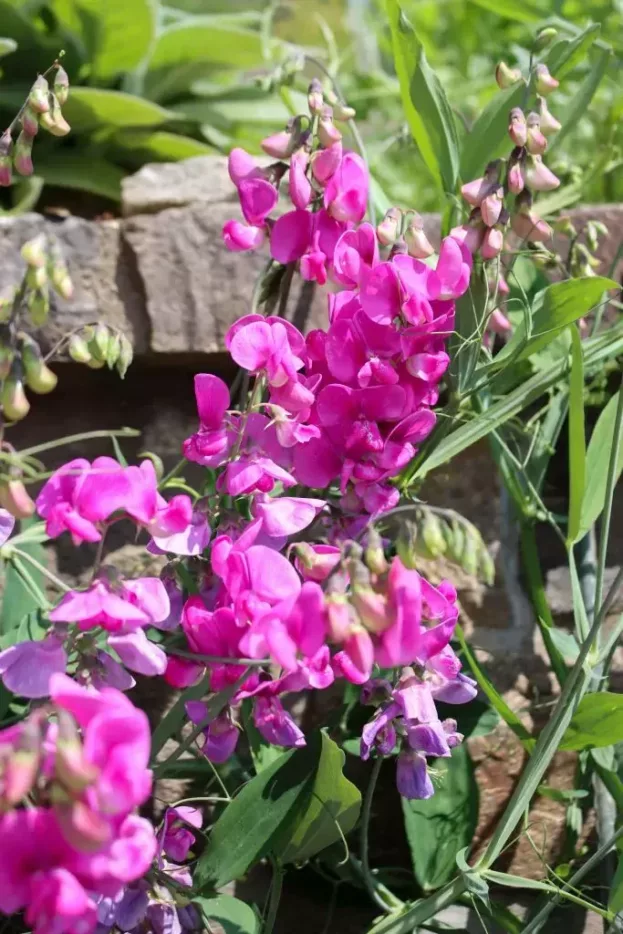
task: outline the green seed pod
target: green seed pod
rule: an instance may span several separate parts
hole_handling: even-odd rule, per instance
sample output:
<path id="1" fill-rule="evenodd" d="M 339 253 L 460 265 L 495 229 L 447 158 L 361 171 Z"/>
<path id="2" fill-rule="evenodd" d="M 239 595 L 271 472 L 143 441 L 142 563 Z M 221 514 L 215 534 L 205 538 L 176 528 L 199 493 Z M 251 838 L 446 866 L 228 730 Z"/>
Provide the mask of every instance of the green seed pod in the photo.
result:
<path id="1" fill-rule="evenodd" d="M 380 535 L 374 526 L 370 526 L 367 535 L 367 542 L 364 554 L 364 562 L 373 574 L 383 574 L 389 568 L 386 560 Z"/>
<path id="2" fill-rule="evenodd" d="M 49 86 L 47 81 L 41 74 L 36 80 L 32 86 L 28 98 L 28 105 L 32 111 L 40 115 L 48 113 L 50 109 L 49 90 Z"/>
<path id="3" fill-rule="evenodd" d="M 452 522 L 453 544 L 451 551 L 452 560 L 459 564 L 463 553 L 465 546 L 466 533 L 463 524 L 454 519 Z"/>
<path id="4" fill-rule="evenodd" d="M 54 136 L 62 137 L 69 133 L 71 128 L 65 119 L 62 114 L 60 105 L 55 95 L 51 92 L 48 96 L 49 102 L 49 108 L 48 112 L 41 113 L 39 119 L 40 125 Z"/>
<path id="5" fill-rule="evenodd" d="M 44 325 L 48 316 L 50 307 L 49 300 L 49 294 L 47 284 L 45 288 L 36 290 L 31 292 L 28 297 L 27 304 L 32 322 L 36 327 L 40 327 Z"/>
<path id="6" fill-rule="evenodd" d="M 123 332 L 120 336 L 120 351 L 117 363 L 117 369 L 119 376 L 123 379 L 133 359 L 133 348 L 131 343 L 127 336 Z"/>
<path id="7" fill-rule="evenodd" d="M 69 355 L 75 362 L 87 364 L 91 361 L 92 357 L 86 341 L 78 334 L 73 334 L 70 338 L 68 348 Z"/>
<path id="8" fill-rule="evenodd" d="M 108 342 L 106 357 L 106 363 L 109 369 L 113 369 L 119 359 L 121 348 L 121 343 L 119 333 L 111 333 Z"/>
<path id="9" fill-rule="evenodd" d="M 68 98 L 69 90 L 69 81 L 67 73 L 62 66 L 58 66 L 55 76 L 53 88 L 54 92 L 58 101 L 61 106 L 65 104 Z"/>
<path id="10" fill-rule="evenodd" d="M 535 39 L 535 49 L 542 50 L 550 45 L 558 35 L 558 31 L 553 27 L 545 27 L 538 32 Z"/>
<path id="11" fill-rule="evenodd" d="M 30 409 L 30 404 L 26 396 L 23 383 L 21 379 L 10 376 L 5 382 L 0 400 L 5 418 L 11 421 L 18 421 L 24 418 L 28 413 Z"/>
<path id="12" fill-rule="evenodd" d="M 24 243 L 21 249 L 21 255 L 30 268 L 44 268 L 47 261 L 47 239 L 45 234 L 40 234 L 31 240 Z"/>
<path id="13" fill-rule="evenodd" d="M 96 370 L 101 369 L 105 366 L 105 360 L 98 360 L 92 356 L 90 360 L 87 362 L 87 366 L 92 369 Z"/>

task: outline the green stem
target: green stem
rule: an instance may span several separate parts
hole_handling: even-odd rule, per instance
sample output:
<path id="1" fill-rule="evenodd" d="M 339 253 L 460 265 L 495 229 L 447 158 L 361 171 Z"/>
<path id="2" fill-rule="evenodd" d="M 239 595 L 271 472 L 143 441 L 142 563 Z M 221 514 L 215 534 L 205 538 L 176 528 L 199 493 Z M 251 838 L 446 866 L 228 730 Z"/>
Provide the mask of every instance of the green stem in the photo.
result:
<path id="1" fill-rule="evenodd" d="M 613 436 L 613 441 L 609 461 L 602 524 L 600 537 L 595 590 L 595 608 L 601 608 L 602 604 L 603 584 L 607 555 L 607 551 L 611 518 L 614 493 L 617 477 L 617 466 L 619 455 L 619 451 L 623 437 L 623 380 L 619 389 Z"/>
<path id="2" fill-rule="evenodd" d="M 440 911 L 454 903 L 465 892 L 465 883 L 463 877 L 459 876 L 446 886 L 427 898 L 420 900 L 402 912 L 387 917 L 375 924 L 368 930 L 367 934 L 411 934 L 417 927 L 436 915 Z"/>
<path id="3" fill-rule="evenodd" d="M 50 609 L 50 604 L 45 595 L 32 579 L 29 575 L 27 570 L 18 558 L 14 556 L 11 560 L 12 565 L 17 572 L 25 588 L 42 609 L 46 611 Z"/>
<path id="4" fill-rule="evenodd" d="M 520 532 L 523 563 L 528 589 L 532 602 L 537 622 L 553 669 L 560 685 L 564 685 L 567 675 L 567 667 L 561 654 L 552 639 L 550 630 L 554 625 L 546 595 L 540 564 L 533 521 L 521 520 L 521 527 Z"/>
<path id="5" fill-rule="evenodd" d="M 86 440 L 101 438 L 121 437 L 122 438 L 139 437 L 141 433 L 139 430 L 128 428 L 123 428 L 116 430 L 102 430 L 86 432 L 81 433 L 64 437 L 55 441 L 47 442 L 24 449 L 20 452 L 21 456 L 30 455 L 67 445 Z"/>
<path id="6" fill-rule="evenodd" d="M 168 645 L 167 648 L 172 654 L 206 664 L 218 664 L 241 665 L 249 667 L 259 667 L 273 664 L 273 660 L 269 658 L 265 659 L 255 659 L 205 655 L 196 653 L 178 648 L 174 645 Z"/>
<path id="7" fill-rule="evenodd" d="M 273 873 L 268 911 L 263 930 L 263 934 L 272 934 L 275 924 L 282 893 L 284 871 L 282 867 L 274 857 L 272 860 Z"/>
<path id="8" fill-rule="evenodd" d="M 156 757 L 168 739 L 179 730 L 185 718 L 185 705 L 187 701 L 199 699 L 205 695 L 209 689 L 210 676 L 206 674 L 199 684 L 191 686 L 182 692 L 171 708 L 157 726 L 152 736 L 152 762 Z"/>
<path id="9" fill-rule="evenodd" d="M 382 766 L 384 761 L 382 756 L 378 756 L 374 761 L 372 770 L 363 803 L 362 810 L 360 838 L 361 856 L 361 865 L 364 882 L 371 897 L 380 908 L 385 911 L 391 911 L 391 907 L 387 903 L 380 895 L 376 889 L 375 880 L 369 864 L 369 829 L 372 805 L 375 790 Z"/>
<path id="10" fill-rule="evenodd" d="M 58 588 L 65 593 L 70 592 L 71 588 L 70 588 L 47 568 L 39 562 L 27 552 L 17 548 L 12 548 L 12 554 L 17 556 L 21 559 L 25 560 L 39 572 L 45 576 Z"/>

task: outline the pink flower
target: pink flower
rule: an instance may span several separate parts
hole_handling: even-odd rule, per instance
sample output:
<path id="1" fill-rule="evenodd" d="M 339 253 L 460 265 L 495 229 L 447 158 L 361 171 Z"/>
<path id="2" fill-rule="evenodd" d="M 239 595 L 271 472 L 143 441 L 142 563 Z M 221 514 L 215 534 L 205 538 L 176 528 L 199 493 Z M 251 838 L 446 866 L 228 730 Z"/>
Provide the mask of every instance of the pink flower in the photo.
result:
<path id="1" fill-rule="evenodd" d="M 277 319 L 264 319 L 251 315 L 238 321 L 230 330 L 226 338 L 226 343 L 233 359 L 240 366 L 255 374 L 265 370 L 270 386 L 280 387 L 289 380 L 295 380 L 297 371 L 303 367 L 305 361 L 295 352 L 304 350 L 304 340 L 296 341 L 293 348 L 291 343 L 292 327 L 288 328 L 284 322 Z"/>
<path id="2" fill-rule="evenodd" d="M 262 519 L 262 528 L 271 537 L 289 536 L 297 533 L 308 527 L 316 517 L 327 505 L 324 500 L 282 496 L 280 497 L 256 499 L 253 505 L 254 515 Z"/>
<path id="3" fill-rule="evenodd" d="M 396 317 L 403 314 L 407 320 L 416 323 L 423 317 L 433 318 L 429 302 L 440 297 L 441 283 L 438 273 L 420 261 L 404 254 L 399 254 L 390 262 L 379 263 L 364 278 L 361 289 L 361 301 L 364 312 L 375 322 L 381 324 L 391 324 Z"/>
<path id="4" fill-rule="evenodd" d="M 264 227 L 244 224 L 239 221 L 233 219 L 226 222 L 223 227 L 222 234 L 225 245 L 231 252 L 239 252 L 252 251 L 258 249 L 264 242 L 266 235 L 266 231 Z"/>
<path id="5" fill-rule="evenodd" d="M 169 553 L 186 556 L 197 556 L 202 554 L 208 546 L 211 536 L 211 530 L 204 512 L 199 510 L 194 510 L 189 524 L 182 530 L 168 535 L 154 534 L 151 544 L 147 549 L 160 553 Z"/>
<path id="6" fill-rule="evenodd" d="M 296 671 L 299 666 L 299 655 L 311 659 L 323 646 L 326 630 L 323 594 L 319 585 L 313 582 L 306 582 L 297 592 L 257 613 L 240 641 L 241 651 L 251 658 L 262 658 L 270 654 L 286 671 Z"/>
<path id="7" fill-rule="evenodd" d="M 301 149 L 293 154 L 290 161 L 289 186 L 289 190 L 290 198 L 297 209 L 305 209 L 310 203 L 312 196 L 312 187 L 306 173 L 309 162 L 309 157 L 305 151 Z"/>
<path id="8" fill-rule="evenodd" d="M 288 747 L 301 747 L 306 745 L 305 737 L 290 715 L 285 710 L 277 697 L 258 696 L 255 700 L 253 712 L 253 717 L 255 725 L 266 741 L 272 744 Z"/>
<path id="9" fill-rule="evenodd" d="M 200 424 L 199 431 L 184 442 L 184 456 L 189 460 L 195 461 L 203 466 L 218 466 L 226 456 L 229 443 L 224 421 L 226 412 L 230 405 L 229 389 L 222 380 L 211 374 L 196 374 L 194 381 L 195 394 Z"/>
<path id="10" fill-rule="evenodd" d="M 165 652 L 157 645 L 149 640 L 142 629 L 132 632 L 113 635 L 108 638 L 108 644 L 117 654 L 125 666 L 131 670 L 147 676 L 163 675 L 167 667 L 167 657 Z"/>
<path id="11" fill-rule="evenodd" d="M 112 581 L 100 576 L 86 591 L 71 591 L 64 595 L 58 606 L 50 612 L 49 617 L 53 622 L 76 622 L 83 631 L 99 626 L 111 632 L 129 632 L 147 625 L 157 625 L 168 618 L 170 611 L 170 604 L 167 592 L 161 580 L 157 578 L 139 578 L 132 580 Z"/>
<path id="12" fill-rule="evenodd" d="M 207 705 L 200 701 L 190 701 L 185 705 L 187 714 L 192 722 L 197 725 L 206 724 L 203 734 L 204 738 L 203 753 L 212 763 L 219 764 L 225 762 L 233 755 L 239 738 L 239 731 L 232 719 L 230 711 L 226 709 L 215 718 L 210 719 Z"/>
<path id="13" fill-rule="evenodd" d="M 355 230 L 349 230 L 343 233 L 337 242 L 333 256 L 334 275 L 337 281 L 347 288 L 354 288 L 361 283 L 364 269 L 370 269 L 377 264 L 379 260 L 377 239 L 374 228 L 369 223 L 363 223 Z"/>
<path id="14" fill-rule="evenodd" d="M 30 698 L 49 697 L 49 682 L 53 674 L 65 672 L 67 665 L 67 656 L 62 640 L 51 632 L 41 642 L 27 641 L 13 645 L 0 653 L 0 675 L 6 689 L 19 696 Z"/>
<path id="15" fill-rule="evenodd" d="M 260 173 L 253 157 L 242 148 L 236 147 L 229 152 L 228 161 L 228 172 L 232 181 L 236 187 L 245 179 Z"/>
<path id="16" fill-rule="evenodd" d="M 305 542 L 300 542 L 295 545 L 296 554 L 295 565 L 304 580 L 310 580 L 323 583 L 340 561 L 341 557 L 341 549 L 335 545 L 323 544 L 313 544 Z"/>
<path id="17" fill-rule="evenodd" d="M 357 223 L 361 221 L 365 215 L 368 195 L 368 173 L 364 160 L 356 153 L 348 152 L 343 157 L 339 166 L 330 179 L 325 190 L 324 199 L 324 206 L 332 217 L 339 221 L 345 221 Z"/>
<path id="18" fill-rule="evenodd" d="M 436 269 L 441 285 L 441 290 L 439 296 L 440 300 L 457 299 L 467 291 L 471 274 L 472 262 L 471 254 L 468 250 L 461 247 L 457 240 L 451 237 L 445 237 L 442 242 Z"/>
<path id="19" fill-rule="evenodd" d="M 67 869 L 58 868 L 45 872 L 34 873 L 31 883 L 32 895 L 25 914 L 25 921 L 33 930 L 33 934 L 87 934 L 95 929 L 97 921 L 97 910 L 94 901 L 89 897 L 80 883 Z"/>
<path id="20" fill-rule="evenodd" d="M 312 157 L 312 172 L 315 178 L 323 185 L 327 183 L 339 167 L 342 160 L 342 142 L 339 140 L 328 147 L 315 152 Z"/>
<path id="21" fill-rule="evenodd" d="M 15 518 L 7 509 L 0 509 L 0 547 L 6 543 L 13 531 L 15 524 Z"/>
<path id="22" fill-rule="evenodd" d="M 180 806 L 167 809 L 164 820 L 160 841 L 163 853 L 176 863 L 184 862 L 188 856 L 189 851 L 195 842 L 195 834 L 188 828 L 202 829 L 203 817 L 199 809 L 187 806 Z"/>
<path id="23" fill-rule="evenodd" d="M 300 259 L 307 251 L 311 242 L 314 226 L 314 216 L 306 210 L 297 209 L 280 216 L 271 229 L 270 248 L 272 258 L 278 262 L 285 265 Z"/>

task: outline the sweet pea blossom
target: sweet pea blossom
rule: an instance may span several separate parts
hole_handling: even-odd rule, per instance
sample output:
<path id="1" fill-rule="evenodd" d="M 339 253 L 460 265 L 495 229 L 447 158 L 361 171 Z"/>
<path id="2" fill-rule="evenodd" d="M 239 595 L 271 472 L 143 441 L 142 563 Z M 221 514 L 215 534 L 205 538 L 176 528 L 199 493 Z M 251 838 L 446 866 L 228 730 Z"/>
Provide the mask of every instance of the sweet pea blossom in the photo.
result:
<path id="1" fill-rule="evenodd" d="M 161 580 L 157 578 L 140 578 L 129 580 L 118 578 L 113 573 L 100 575 L 85 591 L 69 591 L 48 616 L 54 622 L 68 622 L 77 623 L 80 630 L 87 630 L 99 626 L 112 633 L 131 632 L 148 625 L 156 626 L 167 619 L 170 613 L 170 603 L 168 594 Z"/>

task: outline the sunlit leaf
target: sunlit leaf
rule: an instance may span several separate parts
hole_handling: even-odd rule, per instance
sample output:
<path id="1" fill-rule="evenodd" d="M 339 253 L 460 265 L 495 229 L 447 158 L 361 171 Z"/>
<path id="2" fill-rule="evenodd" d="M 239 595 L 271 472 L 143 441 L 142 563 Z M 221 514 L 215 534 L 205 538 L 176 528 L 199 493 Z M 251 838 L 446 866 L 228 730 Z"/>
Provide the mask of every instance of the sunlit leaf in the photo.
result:
<path id="1" fill-rule="evenodd" d="M 598 518 L 603 510 L 605 499 L 608 469 L 614 438 L 614 431 L 618 398 L 618 394 L 610 399 L 600 414 L 590 439 L 586 456 L 586 470 L 587 480 L 583 498 L 580 525 L 580 534 L 587 532 Z M 623 469 L 623 443 L 617 454 L 615 480 L 619 478 Z"/>
<path id="2" fill-rule="evenodd" d="M 609 692 L 598 692 L 583 696 L 560 743 L 560 748 L 567 750 L 580 750 L 613 745 L 623 740 L 623 695 Z"/>
<path id="3" fill-rule="evenodd" d="M 580 537 L 580 519 L 586 476 L 585 424 L 584 413 L 584 373 L 582 343 L 576 325 L 571 325 L 569 329 L 571 336 L 571 366 L 569 388 L 569 498 L 567 540 L 570 545 Z"/>
<path id="4" fill-rule="evenodd" d="M 101 128 L 150 127 L 159 126 L 172 119 L 179 119 L 176 115 L 152 102 L 136 96 L 122 92 L 95 88 L 80 87 L 72 89 L 63 111 L 74 132 L 90 131 Z"/>

